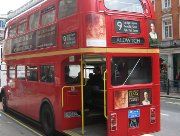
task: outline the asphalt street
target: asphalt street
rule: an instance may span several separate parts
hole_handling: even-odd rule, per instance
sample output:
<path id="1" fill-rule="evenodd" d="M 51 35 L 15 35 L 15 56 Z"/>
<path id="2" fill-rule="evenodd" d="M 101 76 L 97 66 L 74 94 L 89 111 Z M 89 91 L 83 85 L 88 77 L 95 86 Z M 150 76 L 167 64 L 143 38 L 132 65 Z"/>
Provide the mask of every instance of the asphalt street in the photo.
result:
<path id="1" fill-rule="evenodd" d="M 154 134 L 154 136 L 180 136 L 180 99 L 168 98 L 161 98 L 161 131 L 158 133 Z"/>
<path id="2" fill-rule="evenodd" d="M 157 133 L 146 135 L 143 136 L 179 136 L 180 134 L 180 99 L 165 98 L 161 98 L 161 131 Z M 22 122 L 21 119 L 19 119 L 15 120 L 10 117 L 9 117 L 2 112 L 1 109 L 1 105 L 0 108 L 0 136 L 12 136 L 13 133 L 13 136 L 42 136 L 41 130 L 40 132 L 39 130 L 32 125 L 30 125 L 25 121 Z"/>

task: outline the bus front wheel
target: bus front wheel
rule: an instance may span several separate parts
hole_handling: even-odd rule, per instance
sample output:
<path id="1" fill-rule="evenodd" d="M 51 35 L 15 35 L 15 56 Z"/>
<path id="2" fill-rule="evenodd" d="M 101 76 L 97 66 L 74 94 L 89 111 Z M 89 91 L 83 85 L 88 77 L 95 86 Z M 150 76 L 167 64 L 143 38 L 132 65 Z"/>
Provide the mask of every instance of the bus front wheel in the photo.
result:
<path id="1" fill-rule="evenodd" d="M 7 98 L 5 94 L 6 93 L 2 93 L 2 103 L 3 111 L 6 112 L 8 111 L 7 102 Z"/>
<path id="2" fill-rule="evenodd" d="M 54 132 L 54 118 L 52 108 L 48 105 L 50 104 L 44 104 L 41 111 L 41 124 L 45 134 L 48 136 L 53 136 Z"/>

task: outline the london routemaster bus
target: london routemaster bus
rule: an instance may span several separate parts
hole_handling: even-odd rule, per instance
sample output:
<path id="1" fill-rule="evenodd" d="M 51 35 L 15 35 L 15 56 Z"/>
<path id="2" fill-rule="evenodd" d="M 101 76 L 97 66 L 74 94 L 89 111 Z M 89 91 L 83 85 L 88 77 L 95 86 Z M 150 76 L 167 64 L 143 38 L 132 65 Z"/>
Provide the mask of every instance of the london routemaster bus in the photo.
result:
<path id="1" fill-rule="evenodd" d="M 160 130 L 160 100 L 159 67 L 159 50 L 150 46 L 149 39 L 149 27 L 154 18 L 154 14 L 149 0 L 47 0 L 36 6 L 35 6 L 10 20 L 7 24 L 6 33 L 6 41 L 4 49 L 4 54 L 7 67 L 7 79 L 8 85 L 2 89 L 2 99 L 4 111 L 11 110 L 24 115 L 32 119 L 41 123 L 46 136 L 53 135 L 55 130 L 73 136 L 136 136 L 156 132 Z M 157 38 L 156 33 L 154 37 Z"/>

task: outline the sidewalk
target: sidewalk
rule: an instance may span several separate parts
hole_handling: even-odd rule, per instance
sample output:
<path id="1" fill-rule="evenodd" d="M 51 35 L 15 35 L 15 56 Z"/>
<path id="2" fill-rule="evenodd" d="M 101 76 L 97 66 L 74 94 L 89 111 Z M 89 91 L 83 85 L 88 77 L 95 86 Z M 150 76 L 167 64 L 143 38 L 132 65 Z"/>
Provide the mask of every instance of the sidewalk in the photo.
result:
<path id="1" fill-rule="evenodd" d="M 160 96 L 163 97 L 171 98 L 180 99 L 180 93 L 170 93 L 168 96 L 166 92 L 160 92 Z"/>

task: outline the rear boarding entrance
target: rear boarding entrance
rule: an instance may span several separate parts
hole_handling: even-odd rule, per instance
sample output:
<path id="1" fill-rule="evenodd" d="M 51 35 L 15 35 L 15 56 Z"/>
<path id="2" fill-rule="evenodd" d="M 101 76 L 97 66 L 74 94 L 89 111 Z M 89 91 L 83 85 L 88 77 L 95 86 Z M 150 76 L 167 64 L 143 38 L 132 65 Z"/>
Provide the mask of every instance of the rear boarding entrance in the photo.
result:
<path id="1" fill-rule="evenodd" d="M 69 57 L 69 62 L 64 62 L 64 68 L 65 78 L 65 82 L 69 85 L 62 87 L 62 105 L 64 112 L 64 118 L 66 118 L 67 123 L 73 123 L 77 124 L 76 127 L 65 130 L 63 132 L 69 135 L 78 136 L 82 135 L 89 136 L 103 136 L 107 135 L 107 110 L 106 105 L 107 101 L 106 86 L 106 58 L 102 55 L 85 55 L 80 57 L 78 56 L 73 56 Z M 74 58 L 78 58 L 82 61 L 80 63 Z M 74 83 L 77 85 L 70 85 Z"/>

